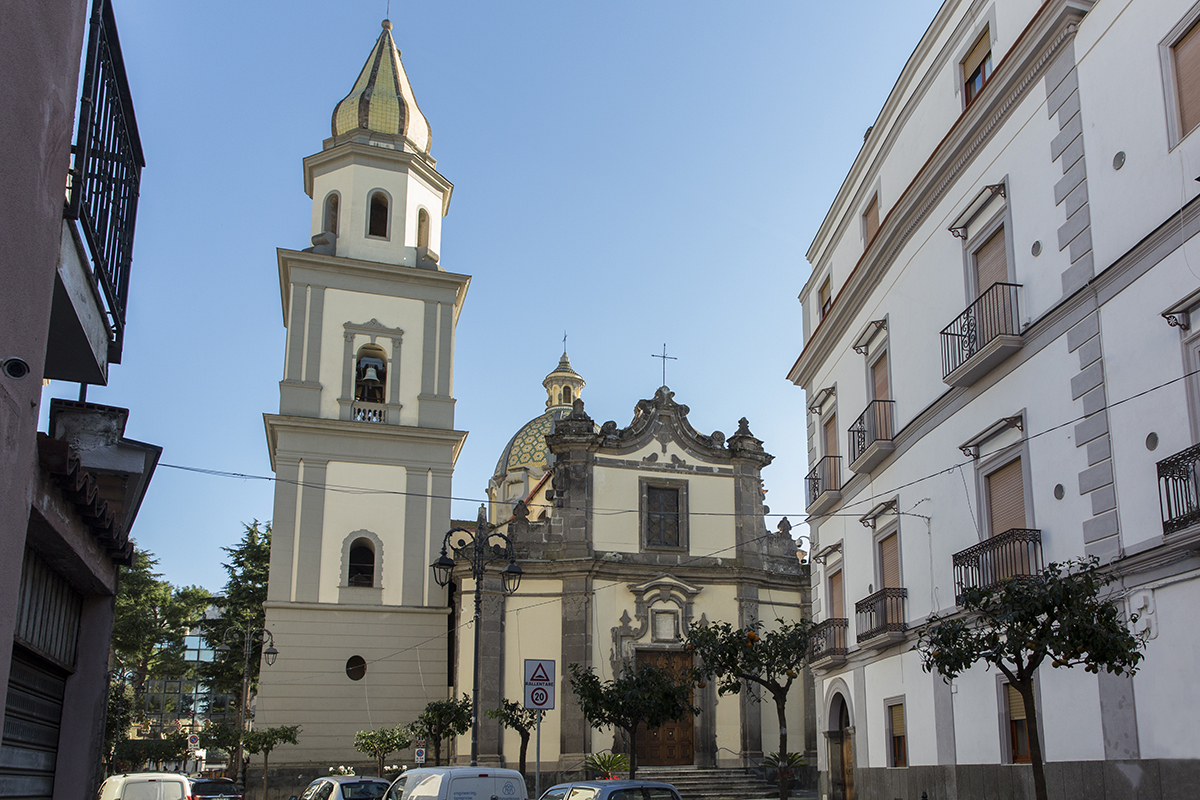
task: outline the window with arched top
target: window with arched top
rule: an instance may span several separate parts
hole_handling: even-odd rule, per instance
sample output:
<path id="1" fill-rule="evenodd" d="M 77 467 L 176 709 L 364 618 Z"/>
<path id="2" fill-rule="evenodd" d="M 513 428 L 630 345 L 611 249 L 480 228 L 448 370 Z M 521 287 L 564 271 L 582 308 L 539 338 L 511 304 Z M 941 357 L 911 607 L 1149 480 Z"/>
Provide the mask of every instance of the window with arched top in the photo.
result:
<path id="1" fill-rule="evenodd" d="M 427 210 L 423 208 L 418 210 L 417 233 L 417 247 L 430 247 L 430 218 Z"/>
<path id="2" fill-rule="evenodd" d="M 373 587 L 375 583 L 375 552 L 373 543 L 368 538 L 360 538 L 352 542 L 349 553 L 347 585 L 353 587 Z"/>
<path id="3" fill-rule="evenodd" d="M 378 191 L 371 195 L 369 205 L 369 219 L 368 236 L 387 237 L 388 233 L 389 209 L 389 200 L 385 193 Z"/>
<path id="4" fill-rule="evenodd" d="M 325 204 L 324 215 L 323 232 L 338 233 L 340 199 L 338 193 L 330 193 L 326 199 Z"/>
<path id="5" fill-rule="evenodd" d="M 562 389 L 562 400 L 563 404 L 569 404 L 573 403 L 572 390 L 570 386 L 564 386 Z"/>
<path id="6" fill-rule="evenodd" d="M 387 354 L 381 346 L 372 343 L 363 345 L 357 352 L 355 375 L 355 400 L 360 402 L 385 403 L 385 383 L 387 371 Z"/>

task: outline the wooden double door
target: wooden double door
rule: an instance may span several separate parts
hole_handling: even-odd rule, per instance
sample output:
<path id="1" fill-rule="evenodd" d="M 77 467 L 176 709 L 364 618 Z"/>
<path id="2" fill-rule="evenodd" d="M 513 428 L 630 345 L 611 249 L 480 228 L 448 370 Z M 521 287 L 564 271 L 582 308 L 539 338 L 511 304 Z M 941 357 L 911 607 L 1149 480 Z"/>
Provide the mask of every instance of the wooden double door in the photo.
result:
<path id="1" fill-rule="evenodd" d="M 694 763 L 694 718 L 690 715 L 682 720 L 669 722 L 657 728 L 647 728 L 643 723 L 637 731 L 637 758 L 639 766 L 667 766 L 690 765 Z M 682 674 L 692 667 L 692 657 L 689 653 L 677 651 L 637 651 L 637 664 L 651 663 L 675 674 Z"/>

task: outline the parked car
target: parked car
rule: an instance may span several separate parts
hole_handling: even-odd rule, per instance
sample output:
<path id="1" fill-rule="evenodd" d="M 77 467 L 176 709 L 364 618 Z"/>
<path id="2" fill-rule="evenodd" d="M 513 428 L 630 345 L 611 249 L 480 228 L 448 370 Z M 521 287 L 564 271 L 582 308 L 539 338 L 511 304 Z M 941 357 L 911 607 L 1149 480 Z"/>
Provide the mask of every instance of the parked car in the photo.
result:
<path id="1" fill-rule="evenodd" d="M 431 767 L 410 769 L 396 779 L 388 789 L 385 800 L 526 800 L 527 794 L 524 778 L 519 771 L 511 769 L 476 767 Z"/>
<path id="2" fill-rule="evenodd" d="M 99 800 L 192 800 L 190 781 L 186 775 L 178 773 L 165 773 L 147 772 L 145 773 L 130 773 L 112 776 L 105 780 L 99 791 Z"/>
<path id="3" fill-rule="evenodd" d="M 293 796 L 288 800 L 378 800 L 388 791 L 389 783 L 383 778 L 349 775 L 324 777 L 313 781 L 298 798 Z"/>
<path id="4" fill-rule="evenodd" d="M 242 800 L 243 792 L 231 778 L 195 778 L 190 780 L 192 797 L 197 800 Z"/>
<path id="5" fill-rule="evenodd" d="M 538 800 L 681 800 L 680 795 L 672 784 L 660 782 L 632 780 L 591 780 L 558 784 L 547 789 Z"/>

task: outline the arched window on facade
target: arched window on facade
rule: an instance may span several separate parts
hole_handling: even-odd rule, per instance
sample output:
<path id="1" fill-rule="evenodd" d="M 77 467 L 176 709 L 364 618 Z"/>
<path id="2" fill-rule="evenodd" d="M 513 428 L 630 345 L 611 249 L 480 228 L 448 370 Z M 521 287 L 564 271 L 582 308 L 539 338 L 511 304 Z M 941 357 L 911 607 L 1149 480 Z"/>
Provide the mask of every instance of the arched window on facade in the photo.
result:
<path id="1" fill-rule="evenodd" d="M 335 193 L 331 193 L 326 199 L 325 203 L 323 232 L 329 232 L 337 235 L 339 222 L 339 196 Z"/>
<path id="2" fill-rule="evenodd" d="M 564 386 L 562 389 L 562 404 L 569 404 L 573 403 L 572 390 L 570 386 Z"/>
<path id="3" fill-rule="evenodd" d="M 387 369 L 387 354 L 378 344 L 364 344 L 358 351 L 355 372 L 355 400 L 359 402 L 385 403 L 385 385 Z"/>
<path id="4" fill-rule="evenodd" d="M 422 207 L 418 212 L 417 235 L 417 247 L 430 247 L 430 220 L 428 211 Z"/>
<path id="5" fill-rule="evenodd" d="M 375 553 L 373 543 L 367 538 L 358 538 L 351 544 L 349 555 L 347 585 L 353 587 L 373 587 L 375 583 Z"/>
<path id="6" fill-rule="evenodd" d="M 380 237 L 388 236 L 389 204 L 387 195 L 382 192 L 376 192 L 371 195 L 369 206 L 369 224 L 368 235 Z"/>

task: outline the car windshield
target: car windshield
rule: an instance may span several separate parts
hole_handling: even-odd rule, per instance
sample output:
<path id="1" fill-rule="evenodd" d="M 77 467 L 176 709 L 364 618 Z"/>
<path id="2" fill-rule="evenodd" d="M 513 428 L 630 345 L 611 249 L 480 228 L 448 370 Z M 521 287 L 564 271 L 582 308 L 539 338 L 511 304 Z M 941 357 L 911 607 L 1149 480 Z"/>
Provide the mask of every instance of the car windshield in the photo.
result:
<path id="1" fill-rule="evenodd" d="M 360 781 L 362 782 L 345 783 L 341 784 L 341 792 L 344 800 L 371 800 L 382 797 L 388 788 L 388 784 L 380 781 Z"/>
<path id="2" fill-rule="evenodd" d="M 192 790 L 193 796 L 200 797 L 232 796 L 240 794 L 232 781 L 226 780 L 224 781 L 197 781 L 193 783 Z"/>

